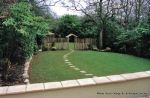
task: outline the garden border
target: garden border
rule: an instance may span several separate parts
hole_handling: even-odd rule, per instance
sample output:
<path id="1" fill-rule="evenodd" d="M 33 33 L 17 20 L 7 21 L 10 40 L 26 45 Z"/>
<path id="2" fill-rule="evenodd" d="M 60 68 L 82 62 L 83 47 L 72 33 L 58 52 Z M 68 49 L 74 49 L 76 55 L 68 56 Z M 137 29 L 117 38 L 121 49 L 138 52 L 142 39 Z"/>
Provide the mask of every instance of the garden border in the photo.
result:
<path id="1" fill-rule="evenodd" d="M 28 73 L 30 65 L 30 64 L 33 56 L 32 56 L 27 60 L 26 61 L 24 65 L 24 71 L 23 76 L 25 85 L 26 84 L 30 84 L 29 77 L 29 71 Z"/>
<path id="2" fill-rule="evenodd" d="M 3 95 L 18 94 L 30 92 L 44 91 L 55 90 L 69 88 L 79 87 L 95 85 L 110 83 L 123 82 L 139 79 L 148 78 L 150 78 L 150 71 L 145 71 L 143 72 L 139 72 L 123 74 L 117 75 L 113 75 L 101 77 L 88 78 L 82 79 L 73 80 L 69 80 L 57 82 L 40 83 L 32 84 L 18 85 L 14 86 L 10 86 L 0 87 L 0 95 Z"/>

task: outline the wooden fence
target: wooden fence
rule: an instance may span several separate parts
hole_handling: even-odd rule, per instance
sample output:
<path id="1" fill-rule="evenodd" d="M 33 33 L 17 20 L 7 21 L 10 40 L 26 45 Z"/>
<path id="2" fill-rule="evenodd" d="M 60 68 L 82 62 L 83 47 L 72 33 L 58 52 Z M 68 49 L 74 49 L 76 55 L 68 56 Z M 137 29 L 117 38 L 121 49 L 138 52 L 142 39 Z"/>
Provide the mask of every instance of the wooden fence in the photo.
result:
<path id="1" fill-rule="evenodd" d="M 53 42 L 55 45 L 53 45 L 57 48 L 55 49 L 62 50 L 68 49 L 68 42 L 66 38 L 50 38 L 52 39 L 47 38 L 45 39 L 44 40 L 44 46 L 51 47 L 52 47 Z"/>
<path id="2" fill-rule="evenodd" d="M 67 38 L 48 38 L 44 40 L 44 45 L 50 47 L 52 46 L 52 43 L 56 43 L 55 44 L 56 49 L 61 50 L 69 49 L 69 39 Z M 74 45 L 74 49 L 81 50 L 88 50 L 90 46 L 91 47 L 96 46 L 96 39 L 94 38 L 75 38 Z"/>
<path id="3" fill-rule="evenodd" d="M 86 50 L 91 49 L 89 48 L 95 46 L 96 48 L 96 39 L 94 38 L 84 38 L 80 39 L 82 38 L 77 38 L 75 41 L 75 49 L 80 50 Z"/>
<path id="4" fill-rule="evenodd" d="M 55 38 L 55 45 L 57 49 L 62 50 L 70 48 L 68 46 L 68 42 L 66 38 Z"/>

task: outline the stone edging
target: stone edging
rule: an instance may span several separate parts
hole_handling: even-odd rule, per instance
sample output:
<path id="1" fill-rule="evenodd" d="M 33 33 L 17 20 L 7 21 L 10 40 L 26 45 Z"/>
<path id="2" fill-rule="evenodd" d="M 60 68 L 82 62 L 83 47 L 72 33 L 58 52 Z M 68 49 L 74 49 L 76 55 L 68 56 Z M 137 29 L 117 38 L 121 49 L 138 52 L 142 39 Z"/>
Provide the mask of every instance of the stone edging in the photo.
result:
<path id="1" fill-rule="evenodd" d="M 26 84 L 30 84 L 29 80 L 29 76 L 28 72 L 30 65 L 31 59 L 32 61 L 32 55 L 31 58 L 26 61 L 24 65 L 24 73 L 23 76 L 25 85 Z"/>
<path id="2" fill-rule="evenodd" d="M 18 85 L 14 86 L 10 86 L 0 87 L 0 95 L 1 95 L 18 94 L 30 92 L 43 91 L 52 90 L 68 88 L 77 87 L 88 86 L 92 85 L 96 85 L 110 83 L 119 82 L 123 82 L 133 80 L 145 78 L 150 78 L 150 71 L 144 71 L 144 72 L 128 73 L 126 74 L 114 75 L 102 77 L 98 77 L 82 79 L 73 80 L 69 80 L 58 82 L 39 83 L 33 84 Z"/>

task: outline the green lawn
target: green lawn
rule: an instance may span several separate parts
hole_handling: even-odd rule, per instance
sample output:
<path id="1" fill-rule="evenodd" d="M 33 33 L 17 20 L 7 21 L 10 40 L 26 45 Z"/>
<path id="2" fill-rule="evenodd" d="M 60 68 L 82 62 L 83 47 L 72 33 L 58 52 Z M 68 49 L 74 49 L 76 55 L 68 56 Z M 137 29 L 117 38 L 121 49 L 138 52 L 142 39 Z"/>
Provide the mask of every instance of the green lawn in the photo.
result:
<path id="1" fill-rule="evenodd" d="M 33 83 L 45 82 L 52 81 L 57 81 L 70 79 L 74 79 L 86 77 L 84 75 L 80 74 L 81 73 L 75 71 L 67 66 L 66 65 L 63 60 L 63 55 L 67 53 L 69 51 L 50 51 L 48 52 L 43 52 L 33 57 L 33 61 L 32 59 L 29 75 L 30 75 L 30 82 Z"/>
<path id="2" fill-rule="evenodd" d="M 79 68 L 83 70 L 85 70 L 89 73 L 91 73 L 97 76 L 103 76 L 117 74 L 128 73 L 142 71 L 150 70 L 150 60 L 148 59 L 141 58 L 129 55 L 124 54 L 104 52 L 88 51 L 75 51 L 71 56 L 70 54 L 69 60 L 75 65 Z"/>
<path id="3" fill-rule="evenodd" d="M 81 69 L 87 71 L 87 72 L 95 75 L 96 76 L 102 76 L 109 75 L 126 73 L 133 72 L 143 71 L 150 70 L 150 60 L 148 59 L 141 58 L 123 54 L 113 53 L 100 52 L 92 51 L 75 51 L 74 53 L 69 56 L 69 60 L 76 66 Z M 76 71 L 66 65 L 63 60 L 63 55 L 69 52 L 70 51 L 50 51 L 46 52 L 42 52 L 35 56 L 34 57 L 31 63 L 30 72 L 30 82 L 33 83 L 45 82 L 54 81 L 68 80 L 69 79 L 85 78 L 88 76 L 85 76 L 78 71 Z"/>

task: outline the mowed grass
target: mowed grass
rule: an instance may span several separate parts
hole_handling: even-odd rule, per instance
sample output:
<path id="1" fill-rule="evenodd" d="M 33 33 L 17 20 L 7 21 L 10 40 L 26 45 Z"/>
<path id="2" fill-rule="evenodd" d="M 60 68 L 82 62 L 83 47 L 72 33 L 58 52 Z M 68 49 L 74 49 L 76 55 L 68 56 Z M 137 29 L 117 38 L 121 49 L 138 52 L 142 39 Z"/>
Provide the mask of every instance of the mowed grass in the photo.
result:
<path id="1" fill-rule="evenodd" d="M 30 78 L 30 82 L 33 83 L 37 83 L 53 81 L 60 81 L 64 80 L 73 79 L 81 78 L 85 77 L 85 76 L 76 71 L 75 71 L 67 66 L 66 65 L 64 62 L 63 57 L 63 55 L 69 52 L 70 51 L 49 51 L 47 52 L 42 52 L 37 55 L 34 56 L 30 66 L 30 73 L 29 71 Z"/>
<path id="2" fill-rule="evenodd" d="M 135 72 L 144 71 L 150 70 L 150 60 L 142 58 L 129 55 L 116 53 L 106 52 L 87 51 L 86 51 L 75 51 L 71 56 L 70 54 L 69 60 L 75 65 L 79 68 L 97 76 L 102 76 L 118 74 L 129 73 Z"/>
<path id="3" fill-rule="evenodd" d="M 87 51 L 75 51 L 75 52 L 70 55 L 69 55 L 68 59 L 72 62 L 73 65 L 85 71 L 90 74 L 92 74 L 95 76 L 104 76 L 118 74 L 128 73 L 144 71 L 150 70 L 150 60 L 142 58 L 124 54 L 115 53 L 107 52 Z M 67 50 L 65 51 L 52 51 L 42 52 L 37 55 L 34 56 L 30 66 L 30 70 L 29 72 L 30 78 L 30 82 L 33 83 L 50 82 L 67 80 L 85 78 L 89 77 L 91 76 L 86 76 L 78 71 L 76 71 L 64 63 L 63 56 L 67 53 L 71 51 Z M 71 49 L 73 49 L 73 44 L 70 45 Z"/>

